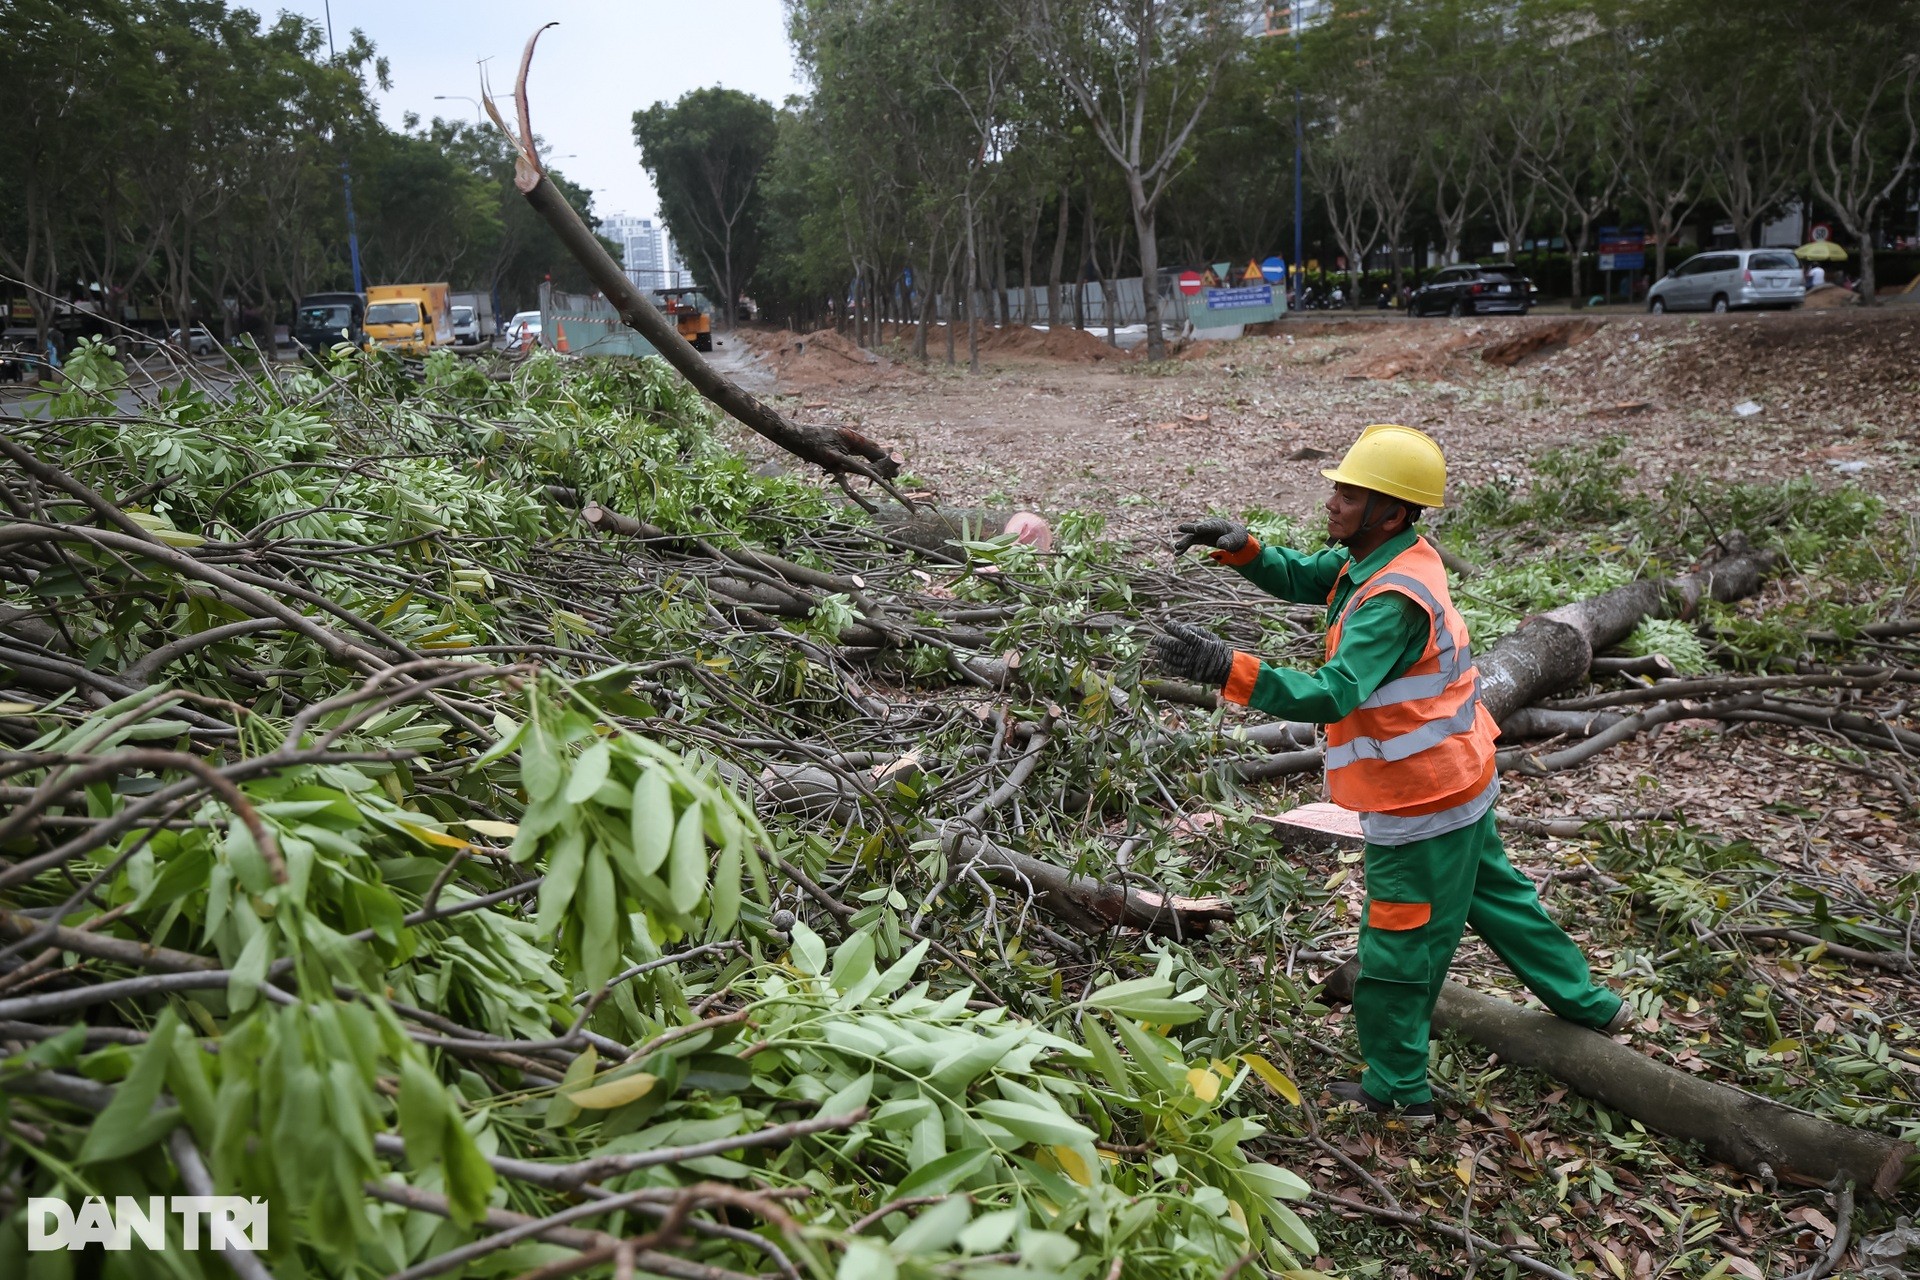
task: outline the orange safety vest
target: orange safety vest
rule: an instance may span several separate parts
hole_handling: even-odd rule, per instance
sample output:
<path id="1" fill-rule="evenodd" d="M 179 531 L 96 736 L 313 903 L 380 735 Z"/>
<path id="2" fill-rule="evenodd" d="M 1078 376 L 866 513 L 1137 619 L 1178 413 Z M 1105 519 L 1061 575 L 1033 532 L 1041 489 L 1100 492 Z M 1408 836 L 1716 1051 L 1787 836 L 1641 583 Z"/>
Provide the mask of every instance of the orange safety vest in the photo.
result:
<path id="1" fill-rule="evenodd" d="M 1361 814 L 1366 838 L 1378 844 L 1404 844 L 1457 829 L 1476 819 L 1491 805 L 1497 782 L 1493 756 L 1497 727 L 1479 698 L 1466 623 L 1450 601 L 1444 565 L 1431 545 L 1419 539 L 1358 586 L 1327 632 L 1328 661 L 1337 651 L 1344 622 L 1363 602 L 1386 592 L 1397 592 L 1416 602 L 1429 616 L 1429 638 L 1420 658 L 1399 676 L 1386 682 L 1349 714 L 1328 726 L 1325 768 L 1330 799 Z M 1341 582 L 1336 578 L 1329 605 Z"/>

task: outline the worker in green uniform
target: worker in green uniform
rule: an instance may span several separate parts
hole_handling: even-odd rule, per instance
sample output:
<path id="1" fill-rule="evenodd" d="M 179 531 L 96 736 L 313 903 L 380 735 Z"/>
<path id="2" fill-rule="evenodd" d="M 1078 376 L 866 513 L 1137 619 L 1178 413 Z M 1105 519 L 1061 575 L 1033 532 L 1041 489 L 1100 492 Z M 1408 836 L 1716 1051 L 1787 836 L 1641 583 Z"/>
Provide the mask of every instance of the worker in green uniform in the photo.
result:
<path id="1" fill-rule="evenodd" d="M 1367 899 L 1361 922 L 1353 1011 L 1366 1069 L 1360 1079 L 1331 1086 L 1337 1098 L 1422 1124 L 1434 1116 L 1427 1070 L 1431 1016 L 1465 927 L 1470 925 L 1556 1015 L 1610 1034 L 1626 1026 L 1632 1013 L 1621 997 L 1595 982 L 1577 945 L 1544 913 L 1533 884 L 1510 864 L 1495 827 L 1494 723 L 1480 700 L 1465 620 L 1453 606 L 1439 554 L 1412 528 L 1423 510 L 1443 505 L 1446 463 L 1436 442 L 1409 427 L 1369 426 L 1337 468 L 1323 472 L 1334 484 L 1325 505 L 1330 547 L 1313 553 L 1262 545 L 1238 522 L 1216 517 L 1182 523 L 1176 553 L 1198 545 L 1269 594 L 1297 603 L 1327 603 L 1326 661 L 1314 672 L 1275 667 L 1176 620 L 1150 642 L 1157 665 L 1171 675 L 1221 687 L 1224 698 L 1273 716 L 1327 725 L 1326 775 L 1330 799 L 1360 814 Z"/>

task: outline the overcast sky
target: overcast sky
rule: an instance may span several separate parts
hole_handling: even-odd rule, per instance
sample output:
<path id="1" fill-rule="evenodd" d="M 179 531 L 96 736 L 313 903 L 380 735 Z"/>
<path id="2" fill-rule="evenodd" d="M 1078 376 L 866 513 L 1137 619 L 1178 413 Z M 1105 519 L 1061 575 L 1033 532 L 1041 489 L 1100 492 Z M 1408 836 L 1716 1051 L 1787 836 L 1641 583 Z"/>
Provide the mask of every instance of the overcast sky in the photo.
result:
<path id="1" fill-rule="evenodd" d="M 542 36 L 530 76 L 533 127 L 546 141 L 553 167 L 596 192 L 596 212 L 656 216 L 658 202 L 631 137 L 631 113 L 656 101 L 676 99 L 689 90 L 716 84 L 749 92 L 779 105 L 791 94 L 804 92 L 786 40 L 782 0 L 330 0 L 336 46 L 344 47 L 353 28 L 362 29 L 390 63 L 391 91 L 377 94 L 384 119 L 397 128 L 406 112 L 473 120 L 476 105 L 462 100 L 435 101 L 435 95 L 479 96 L 479 61 L 484 58 L 503 112 L 526 38 L 544 21 L 560 23 Z M 267 17 L 290 10 L 324 25 L 326 0 L 242 0 Z"/>

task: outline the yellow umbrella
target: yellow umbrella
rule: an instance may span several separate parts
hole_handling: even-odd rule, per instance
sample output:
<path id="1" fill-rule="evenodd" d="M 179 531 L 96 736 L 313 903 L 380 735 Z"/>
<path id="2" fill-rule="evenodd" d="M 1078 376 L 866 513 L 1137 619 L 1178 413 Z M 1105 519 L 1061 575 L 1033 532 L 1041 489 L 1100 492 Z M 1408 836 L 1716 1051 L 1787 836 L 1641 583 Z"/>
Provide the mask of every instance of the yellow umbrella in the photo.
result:
<path id="1" fill-rule="evenodd" d="M 1848 252 L 1830 240 L 1822 240 L 1808 243 L 1795 250 L 1796 256 L 1804 261 L 1844 261 L 1849 257 Z"/>

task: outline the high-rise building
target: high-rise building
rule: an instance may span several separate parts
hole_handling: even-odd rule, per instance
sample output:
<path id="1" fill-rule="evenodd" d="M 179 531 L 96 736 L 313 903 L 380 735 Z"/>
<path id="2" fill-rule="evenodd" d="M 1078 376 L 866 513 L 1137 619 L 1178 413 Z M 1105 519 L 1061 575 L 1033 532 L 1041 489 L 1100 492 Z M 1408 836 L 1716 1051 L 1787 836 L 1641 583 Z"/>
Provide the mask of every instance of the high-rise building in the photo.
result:
<path id="1" fill-rule="evenodd" d="M 646 292 L 675 286 L 677 282 L 669 256 L 669 242 L 664 227 L 658 226 L 652 219 L 616 214 L 603 220 L 599 232 L 622 247 L 624 271 L 636 287 Z"/>
<path id="2" fill-rule="evenodd" d="M 1264 29 L 1258 34 L 1267 35 L 1296 34 L 1325 20 L 1331 7 L 1330 0 L 1280 0 L 1264 5 Z"/>

